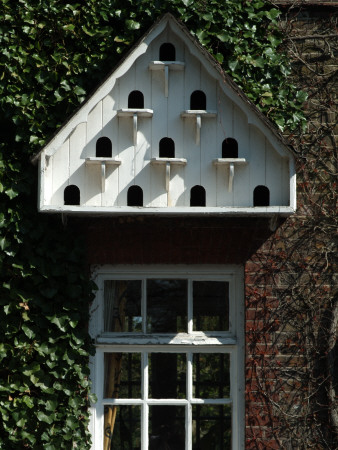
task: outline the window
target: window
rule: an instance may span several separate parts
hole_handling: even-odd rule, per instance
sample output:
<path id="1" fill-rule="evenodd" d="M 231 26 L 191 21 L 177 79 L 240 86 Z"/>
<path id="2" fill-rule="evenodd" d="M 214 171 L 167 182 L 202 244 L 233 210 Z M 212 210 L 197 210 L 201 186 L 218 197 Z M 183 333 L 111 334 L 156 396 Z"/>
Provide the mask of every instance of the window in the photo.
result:
<path id="1" fill-rule="evenodd" d="M 143 192 L 142 188 L 136 185 L 132 185 L 134 186 L 129 187 L 127 194 L 127 205 L 130 206 L 143 206 Z"/>
<path id="2" fill-rule="evenodd" d="M 128 97 L 128 108 L 135 109 L 143 109 L 144 107 L 144 98 L 143 93 L 137 90 L 135 90 L 131 92 Z"/>
<path id="3" fill-rule="evenodd" d="M 112 144 L 111 140 L 107 137 L 101 137 L 97 140 L 96 145 L 96 157 L 112 158 Z"/>
<path id="4" fill-rule="evenodd" d="M 227 138 L 223 141 L 222 146 L 222 158 L 238 158 L 238 144 L 236 140 L 232 138 Z"/>
<path id="5" fill-rule="evenodd" d="M 98 270 L 95 279 L 98 289 L 92 309 L 90 332 L 96 342 L 96 353 L 93 359 L 91 376 L 97 401 L 92 407 L 91 429 L 93 436 L 93 449 L 153 450 L 157 449 L 194 450 L 206 448 L 222 450 L 243 449 L 243 427 L 244 405 L 243 393 L 244 367 L 242 310 L 243 296 L 243 272 L 239 267 L 199 266 L 123 266 L 107 267 Z"/>
<path id="6" fill-rule="evenodd" d="M 257 206 L 269 206 L 270 200 L 270 194 L 269 190 L 266 186 L 260 185 L 254 189 L 253 197 L 253 201 L 254 207 Z"/>
<path id="7" fill-rule="evenodd" d="M 195 90 L 191 95 L 190 100 L 190 109 L 193 110 L 206 110 L 206 96 L 204 92 L 199 90 Z"/>
<path id="8" fill-rule="evenodd" d="M 175 61 L 176 59 L 176 52 L 175 47 L 173 44 L 169 43 L 163 43 L 160 47 L 159 53 L 159 57 L 160 61 Z"/>
<path id="9" fill-rule="evenodd" d="M 195 207 L 197 207 L 202 206 L 202 207 L 206 206 L 206 192 L 203 186 L 197 185 L 191 188 L 190 197 L 190 206 Z"/>
<path id="10" fill-rule="evenodd" d="M 175 156 L 175 144 L 174 142 L 171 138 L 165 137 L 160 140 L 159 145 L 159 156 L 165 158 L 174 158 Z"/>
<path id="11" fill-rule="evenodd" d="M 80 205 L 80 189 L 75 185 L 68 185 L 64 190 L 64 205 Z"/>

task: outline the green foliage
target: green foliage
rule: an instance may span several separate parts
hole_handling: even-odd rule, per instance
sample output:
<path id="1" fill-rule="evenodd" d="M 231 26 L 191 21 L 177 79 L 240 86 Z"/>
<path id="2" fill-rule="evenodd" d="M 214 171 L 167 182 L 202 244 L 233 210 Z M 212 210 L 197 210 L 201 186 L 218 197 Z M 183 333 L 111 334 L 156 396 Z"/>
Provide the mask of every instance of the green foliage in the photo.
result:
<path id="1" fill-rule="evenodd" d="M 278 50 L 282 40 L 275 25 L 279 12 L 265 1 L 211 0 L 89 0 L 85 2 L 51 0 L 2 0 L 0 43 L 0 118 L 1 122 L 0 163 L 0 388 L 0 449 L 32 448 L 37 449 L 88 448 L 90 439 L 88 435 L 88 358 L 91 345 L 87 332 L 88 308 L 93 288 L 85 271 L 81 234 L 70 228 L 62 228 L 59 217 L 39 215 L 36 211 L 36 169 L 30 165 L 30 158 L 85 97 L 157 18 L 160 14 L 169 11 L 182 20 L 257 106 L 281 128 L 293 128 L 303 122 L 301 107 L 305 99 L 304 93 L 295 91 L 287 79 L 290 69 L 287 60 Z"/>

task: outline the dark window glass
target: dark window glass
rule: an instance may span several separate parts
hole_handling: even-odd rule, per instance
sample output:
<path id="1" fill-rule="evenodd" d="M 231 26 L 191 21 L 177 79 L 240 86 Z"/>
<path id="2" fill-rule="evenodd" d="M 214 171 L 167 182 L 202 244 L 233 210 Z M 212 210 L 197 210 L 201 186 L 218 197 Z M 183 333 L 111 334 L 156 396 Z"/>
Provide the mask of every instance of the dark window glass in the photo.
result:
<path id="1" fill-rule="evenodd" d="M 96 157 L 102 157 L 111 158 L 112 156 L 112 144 L 110 139 L 106 137 L 102 137 L 97 140 L 96 145 Z"/>
<path id="2" fill-rule="evenodd" d="M 104 362 L 105 366 L 104 371 L 104 398 L 141 398 L 141 353 L 104 353 Z"/>
<path id="3" fill-rule="evenodd" d="M 147 331 L 153 333 L 166 333 L 187 332 L 187 280 L 159 279 L 153 280 L 147 280 Z"/>
<path id="4" fill-rule="evenodd" d="M 175 156 L 175 144 L 173 140 L 171 138 L 165 137 L 160 140 L 159 145 L 159 156 L 165 158 L 174 158 Z"/>
<path id="5" fill-rule="evenodd" d="M 258 185 L 254 190 L 253 196 L 253 200 L 254 206 L 269 206 L 270 202 L 270 195 L 269 190 L 266 186 Z"/>
<path id="6" fill-rule="evenodd" d="M 142 331 L 141 302 L 141 280 L 106 280 L 104 284 L 104 331 L 109 332 L 138 332 Z"/>
<path id="7" fill-rule="evenodd" d="M 143 109 L 144 107 L 144 98 L 143 93 L 137 90 L 135 90 L 130 93 L 128 97 L 128 108 L 137 109 Z"/>
<path id="8" fill-rule="evenodd" d="M 151 353 L 148 358 L 149 366 L 149 397 L 158 399 L 165 398 L 186 398 L 186 354 L 178 353 Z"/>
<path id="9" fill-rule="evenodd" d="M 202 206 L 206 206 L 206 192 L 203 186 L 197 185 L 191 189 L 190 200 L 190 206 L 195 207 Z"/>
<path id="10" fill-rule="evenodd" d="M 185 406 L 150 405 L 149 410 L 149 450 L 185 450 Z"/>
<path id="11" fill-rule="evenodd" d="M 231 450 L 232 446 L 231 427 L 232 423 L 231 416 L 231 406 L 227 405 L 192 405 L 192 414 L 193 422 L 192 426 L 193 432 L 193 450 L 209 449 L 216 450 Z"/>
<path id="12" fill-rule="evenodd" d="M 232 138 L 227 138 L 223 141 L 222 146 L 222 158 L 238 158 L 238 144 L 236 140 Z"/>
<path id="13" fill-rule="evenodd" d="M 222 353 L 193 353 L 193 397 L 196 398 L 212 399 L 221 398 L 228 398 L 230 395 L 230 355 Z"/>
<path id="14" fill-rule="evenodd" d="M 75 185 L 70 185 L 65 188 L 64 193 L 64 205 L 80 205 L 80 189 Z"/>
<path id="15" fill-rule="evenodd" d="M 136 185 L 132 186 L 128 189 L 127 200 L 127 205 L 130 206 L 143 206 L 143 193 L 142 189 L 139 186 Z"/>
<path id="16" fill-rule="evenodd" d="M 197 331 L 225 331 L 229 330 L 229 285 L 227 282 L 217 281 L 193 281 L 193 329 Z"/>
<path id="17" fill-rule="evenodd" d="M 195 90 L 191 95 L 190 102 L 190 109 L 193 110 L 206 110 L 206 96 L 204 92 L 199 90 Z"/>
<path id="18" fill-rule="evenodd" d="M 164 43 L 160 46 L 159 57 L 160 61 L 175 61 L 176 59 L 176 54 L 174 45 L 170 43 Z"/>
<path id="19" fill-rule="evenodd" d="M 104 443 L 102 448 L 107 449 L 136 450 L 141 450 L 141 406 L 123 405 L 116 406 L 112 405 L 104 405 Z"/>

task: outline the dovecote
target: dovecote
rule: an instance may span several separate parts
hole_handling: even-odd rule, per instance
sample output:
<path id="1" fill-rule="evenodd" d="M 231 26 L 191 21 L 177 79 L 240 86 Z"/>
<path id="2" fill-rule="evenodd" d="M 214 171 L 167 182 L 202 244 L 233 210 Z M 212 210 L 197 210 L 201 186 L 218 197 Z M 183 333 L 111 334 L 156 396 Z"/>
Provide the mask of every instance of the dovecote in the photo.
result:
<path id="1" fill-rule="evenodd" d="M 168 13 L 151 28 L 151 29 L 93 94 L 65 124 L 35 158 L 39 163 L 40 190 L 39 195 L 39 210 L 45 212 L 60 212 L 68 214 L 171 214 L 254 215 L 289 215 L 296 210 L 294 155 L 280 134 L 245 96 L 183 25 Z"/>

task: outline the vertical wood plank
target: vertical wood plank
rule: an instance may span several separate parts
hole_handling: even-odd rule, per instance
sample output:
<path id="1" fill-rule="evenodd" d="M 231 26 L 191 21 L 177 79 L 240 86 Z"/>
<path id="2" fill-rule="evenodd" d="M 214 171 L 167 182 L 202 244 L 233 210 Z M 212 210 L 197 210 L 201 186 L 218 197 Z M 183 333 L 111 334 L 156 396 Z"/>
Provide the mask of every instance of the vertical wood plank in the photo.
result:
<path id="1" fill-rule="evenodd" d="M 283 204 L 282 183 L 282 178 L 283 162 L 281 157 L 266 140 L 266 184 L 270 191 L 270 206 L 277 206 Z"/>
<path id="2" fill-rule="evenodd" d="M 233 127 L 234 131 L 233 136 L 237 141 L 238 145 L 238 158 L 244 158 L 249 161 L 249 165 L 243 166 L 235 166 L 235 172 L 233 188 L 233 206 L 250 206 L 250 188 L 249 184 L 250 156 L 250 133 L 246 115 L 237 107 L 234 107 L 233 112 Z"/>
<path id="3" fill-rule="evenodd" d="M 50 159 L 53 165 L 53 172 L 52 176 L 53 182 L 53 188 L 52 205 L 64 205 L 64 191 L 65 187 L 69 185 L 69 140 L 68 138 Z"/>
<path id="4" fill-rule="evenodd" d="M 69 139 L 69 152 L 70 156 L 69 165 L 69 184 L 77 185 L 80 190 L 80 204 L 85 205 L 88 199 L 87 194 L 86 172 L 85 161 L 83 157 L 84 150 L 86 142 L 86 123 L 80 123 L 75 129 L 71 135 Z"/>
<path id="5" fill-rule="evenodd" d="M 184 153 L 188 162 L 185 171 L 185 187 L 184 206 L 190 206 L 190 192 L 192 187 L 196 185 L 201 185 L 201 142 L 197 146 L 195 141 L 196 131 L 196 120 L 193 116 L 192 118 L 182 118 L 183 128 L 183 137 Z M 185 101 L 184 110 L 190 109 L 190 96 L 193 91 L 201 89 L 201 64 L 192 56 L 187 49 L 185 52 L 185 64 L 184 81 Z"/>
<path id="6" fill-rule="evenodd" d="M 261 185 L 266 185 L 266 159 L 265 138 L 259 130 L 254 127 L 250 127 L 250 162 L 249 166 L 250 170 L 249 197 L 250 201 L 249 206 L 253 206 L 253 192 L 256 186 Z"/>

